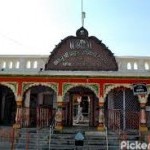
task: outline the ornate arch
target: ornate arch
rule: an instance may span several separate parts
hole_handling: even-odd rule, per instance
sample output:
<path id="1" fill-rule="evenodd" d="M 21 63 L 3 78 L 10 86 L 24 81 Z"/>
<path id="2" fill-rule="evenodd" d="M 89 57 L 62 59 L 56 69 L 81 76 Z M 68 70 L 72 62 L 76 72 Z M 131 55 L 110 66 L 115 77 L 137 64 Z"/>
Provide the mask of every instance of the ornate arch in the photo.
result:
<path id="1" fill-rule="evenodd" d="M 105 89 L 104 98 L 104 102 L 109 92 L 114 89 L 119 87 L 123 87 L 128 88 L 132 90 L 132 86 L 129 84 L 107 84 L 109 85 L 105 85 Z"/>
<path id="2" fill-rule="evenodd" d="M 11 83 L 5 82 L 0 82 L 0 85 L 8 87 L 14 94 L 15 98 L 17 97 L 17 91 L 18 87 L 16 82 Z"/>
<path id="3" fill-rule="evenodd" d="M 23 83 L 23 93 L 22 94 L 30 88 L 36 86 L 41 86 L 39 85 L 43 86 L 48 87 L 52 89 L 57 93 L 58 93 L 58 85 L 55 83 L 45 83 L 41 82 L 35 83 L 30 83 L 26 82 L 28 83 Z"/>
<path id="4" fill-rule="evenodd" d="M 70 83 L 65 83 L 63 86 L 63 98 L 67 92 L 71 89 L 75 87 L 76 87 L 80 86 L 84 88 L 84 87 L 89 89 L 94 92 L 97 97 L 99 96 L 99 88 L 100 88 L 98 84 L 94 83 L 96 84 L 91 84 L 77 83 L 72 83 L 74 84 Z"/>

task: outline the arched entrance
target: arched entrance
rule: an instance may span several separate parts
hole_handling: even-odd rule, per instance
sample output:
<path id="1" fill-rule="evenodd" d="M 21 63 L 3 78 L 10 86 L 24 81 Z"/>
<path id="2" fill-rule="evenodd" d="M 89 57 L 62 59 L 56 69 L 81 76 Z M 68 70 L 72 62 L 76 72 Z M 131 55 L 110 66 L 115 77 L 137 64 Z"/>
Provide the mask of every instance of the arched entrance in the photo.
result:
<path id="1" fill-rule="evenodd" d="M 86 87 L 82 86 L 77 86 L 72 88 L 65 94 L 64 99 L 65 104 L 64 111 L 64 117 L 63 123 L 64 121 L 64 126 L 97 126 L 98 124 L 98 99 L 95 94 L 92 90 Z M 82 116 L 80 117 L 79 118 L 80 109 L 82 106 L 81 114 L 82 112 Z"/>
<path id="2" fill-rule="evenodd" d="M 138 101 L 138 97 L 134 95 L 133 96 L 133 92 L 131 89 L 123 87 L 119 87 L 114 89 L 109 92 L 106 98 L 105 105 L 105 115 L 107 126 L 112 127 L 110 126 L 114 124 L 112 123 L 119 120 L 119 122 L 120 128 L 124 130 L 129 129 L 138 129 L 139 127 L 139 117 L 140 105 Z M 117 120 L 114 120 L 115 119 Z"/>
<path id="3" fill-rule="evenodd" d="M 24 114 L 23 123 L 25 123 L 24 126 L 33 126 L 31 127 L 38 126 L 48 126 L 49 123 L 51 118 L 52 118 L 54 111 L 56 107 L 56 93 L 52 88 L 40 85 L 35 85 L 37 86 L 33 86 L 26 90 L 23 96 L 24 105 L 23 103 L 24 109 Z"/>
<path id="4" fill-rule="evenodd" d="M 0 85 L 0 125 L 13 125 L 15 123 L 16 109 L 16 103 L 14 94 L 11 89 L 3 85 Z"/>

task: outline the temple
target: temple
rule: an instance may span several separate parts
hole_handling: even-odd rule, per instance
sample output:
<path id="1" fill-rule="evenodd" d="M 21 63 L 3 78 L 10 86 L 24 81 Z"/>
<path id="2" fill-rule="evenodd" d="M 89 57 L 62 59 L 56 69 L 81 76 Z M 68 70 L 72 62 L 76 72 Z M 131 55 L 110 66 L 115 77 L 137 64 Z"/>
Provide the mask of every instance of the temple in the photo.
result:
<path id="1" fill-rule="evenodd" d="M 100 40 L 94 36 L 90 36 L 87 30 L 83 26 L 76 31 L 76 36 L 69 36 L 63 39 L 54 49 L 49 56 L 43 55 L 0 55 L 0 126 L 12 126 L 20 128 L 27 127 L 44 127 L 49 126 L 50 120 L 55 116 L 55 128 L 62 131 L 64 127 L 73 126 L 87 126 L 92 127 L 99 131 L 103 131 L 106 127 L 110 128 L 115 127 L 123 130 L 134 129 L 138 130 L 142 132 L 148 130 L 150 126 L 149 120 L 150 102 L 150 57 L 122 57 L 114 56 L 113 52 Z M 82 101 L 82 118 L 77 121 L 79 110 L 79 105 Z"/>

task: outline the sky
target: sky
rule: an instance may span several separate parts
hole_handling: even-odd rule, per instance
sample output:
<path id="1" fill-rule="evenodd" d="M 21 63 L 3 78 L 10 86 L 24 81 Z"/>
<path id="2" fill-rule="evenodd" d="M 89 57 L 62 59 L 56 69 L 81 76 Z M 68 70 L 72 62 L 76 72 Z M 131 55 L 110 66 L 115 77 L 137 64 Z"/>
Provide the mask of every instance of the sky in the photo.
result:
<path id="1" fill-rule="evenodd" d="M 49 55 L 50 53 L 61 40 L 70 35 L 76 35 L 76 31 L 82 26 L 81 21 L 81 0 L 0 0 L 0 55 Z M 150 56 L 150 0 L 83 0 L 83 9 L 86 13 L 86 16 L 84 26 L 88 31 L 90 36 L 95 36 L 99 39 L 113 52 L 115 56 Z"/>

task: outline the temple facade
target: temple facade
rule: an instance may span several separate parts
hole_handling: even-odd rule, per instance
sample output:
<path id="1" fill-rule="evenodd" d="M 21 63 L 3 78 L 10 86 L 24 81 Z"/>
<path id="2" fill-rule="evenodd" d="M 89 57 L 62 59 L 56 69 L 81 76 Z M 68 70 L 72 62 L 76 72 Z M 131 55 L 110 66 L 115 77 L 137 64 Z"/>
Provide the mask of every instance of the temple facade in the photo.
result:
<path id="1" fill-rule="evenodd" d="M 107 128 L 132 129 L 136 129 L 142 131 L 147 131 L 150 126 L 149 120 L 150 102 L 150 57 L 127 57 L 115 56 L 101 40 L 94 36 L 89 36 L 88 30 L 82 27 L 76 31 L 76 36 L 69 36 L 62 40 L 54 49 L 49 56 L 35 55 L 0 55 L 0 125 L 14 126 L 19 127 L 41 127 L 48 126 L 53 117 L 55 118 L 55 128 L 61 130 L 67 126 L 85 126 L 94 127 L 98 130 L 104 130 L 106 126 Z M 82 107 L 82 111 L 79 112 L 80 107 Z M 78 118 L 81 112 L 82 117 Z"/>

